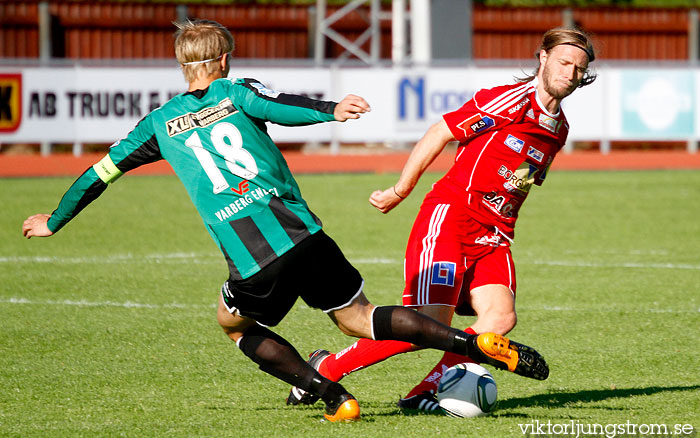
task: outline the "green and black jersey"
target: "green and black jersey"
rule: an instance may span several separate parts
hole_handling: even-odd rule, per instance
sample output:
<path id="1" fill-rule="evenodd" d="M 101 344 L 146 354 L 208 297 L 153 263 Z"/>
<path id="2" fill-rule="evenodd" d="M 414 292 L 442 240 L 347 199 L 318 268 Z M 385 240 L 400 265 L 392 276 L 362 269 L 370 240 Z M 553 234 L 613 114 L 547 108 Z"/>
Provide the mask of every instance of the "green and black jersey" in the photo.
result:
<path id="1" fill-rule="evenodd" d="M 271 122 L 288 126 L 299 126 L 334 120 L 335 102 L 320 101 L 300 96 L 274 92 L 254 79 L 218 79 L 206 89 L 178 95 L 143 118 L 128 136 L 112 145 L 107 156 L 82 174 L 69 189 L 49 219 L 48 228 L 55 233 L 106 189 L 107 185 L 126 172 L 142 165 L 164 159 L 170 164 L 185 187 L 211 235 L 227 259 L 232 279 L 242 279 L 252 275 L 307 237 L 321 229 L 321 222 L 309 209 L 281 153 L 267 133 L 265 122 Z"/>

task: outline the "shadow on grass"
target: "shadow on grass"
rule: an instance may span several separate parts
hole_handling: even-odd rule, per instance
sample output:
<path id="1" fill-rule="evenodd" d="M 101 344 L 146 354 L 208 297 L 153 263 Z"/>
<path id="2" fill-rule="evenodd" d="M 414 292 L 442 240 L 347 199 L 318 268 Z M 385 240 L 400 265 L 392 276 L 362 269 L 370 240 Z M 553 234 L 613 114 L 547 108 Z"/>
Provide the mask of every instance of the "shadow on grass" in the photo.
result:
<path id="1" fill-rule="evenodd" d="M 608 389 L 564 392 L 555 392 L 544 394 L 539 394 L 525 397 L 500 400 L 497 407 L 497 416 L 514 417 L 529 417 L 524 413 L 511 412 L 501 413 L 500 410 L 513 409 L 524 407 L 538 407 L 556 408 L 563 407 L 569 404 L 578 402 L 591 403 L 617 398 L 624 398 L 634 396 L 647 396 L 665 392 L 696 391 L 700 389 L 700 384 L 690 386 L 682 386 L 634 388 Z M 376 412 L 370 415 L 375 417 L 388 416 L 443 416 L 443 412 L 435 412 L 429 413 L 421 411 L 401 411 L 392 403 L 373 403 L 374 407 L 384 409 L 384 412 Z"/>
<path id="2" fill-rule="evenodd" d="M 682 386 L 634 388 L 608 389 L 563 392 L 555 392 L 524 397 L 500 400 L 497 407 L 496 416 L 503 417 L 529 417 L 527 413 L 515 412 L 500 412 L 504 410 L 526 407 L 537 407 L 558 408 L 577 402 L 592 403 L 617 398 L 624 398 L 634 396 L 647 396 L 667 392 L 694 391 L 700 390 L 700 385 L 692 385 L 690 386 Z M 402 416 L 416 416 L 437 417 L 446 415 L 440 411 L 428 412 L 416 410 L 402 410 L 397 407 L 395 402 L 361 402 L 361 406 L 366 411 L 362 421 L 376 421 L 376 418 Z M 295 412 L 313 419 L 321 419 L 323 412 L 323 403 L 319 403 L 309 406 L 287 406 L 290 412 Z M 244 405 L 236 409 L 251 413 L 268 411 L 279 412 L 279 406 L 271 405 Z M 217 406 L 206 407 L 212 410 L 231 410 L 230 406 Z"/>
<path id="3" fill-rule="evenodd" d="M 679 386 L 661 387 L 657 386 L 642 388 L 628 388 L 612 389 L 590 390 L 571 392 L 556 392 L 544 394 L 539 394 L 526 397 L 506 399 L 499 402 L 498 409 L 510 409 L 522 407 L 543 406 L 551 408 L 562 407 L 570 403 L 583 402 L 590 403 L 616 398 L 624 398 L 632 396 L 649 395 L 666 392 L 692 391 L 700 389 L 700 385 L 693 385 L 691 386 Z"/>

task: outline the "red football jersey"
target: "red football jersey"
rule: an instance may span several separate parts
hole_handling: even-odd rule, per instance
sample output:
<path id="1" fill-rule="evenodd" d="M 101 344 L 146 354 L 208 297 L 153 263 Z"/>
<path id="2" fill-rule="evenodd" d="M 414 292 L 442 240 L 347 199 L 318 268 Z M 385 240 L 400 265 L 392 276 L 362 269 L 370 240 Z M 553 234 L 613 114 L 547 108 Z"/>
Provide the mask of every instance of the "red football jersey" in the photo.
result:
<path id="1" fill-rule="evenodd" d="M 562 110 L 555 114 L 548 112 L 539 100 L 536 89 L 537 81 L 526 82 L 480 90 L 459 109 L 442 116 L 459 144 L 454 164 L 445 176 L 435 184 L 433 194 L 448 198 L 450 203 L 465 206 L 471 211 L 474 218 L 486 226 L 493 226 L 511 239 L 520 207 L 526 198 L 532 185 L 541 185 L 556 154 L 565 143 L 569 127 Z"/>

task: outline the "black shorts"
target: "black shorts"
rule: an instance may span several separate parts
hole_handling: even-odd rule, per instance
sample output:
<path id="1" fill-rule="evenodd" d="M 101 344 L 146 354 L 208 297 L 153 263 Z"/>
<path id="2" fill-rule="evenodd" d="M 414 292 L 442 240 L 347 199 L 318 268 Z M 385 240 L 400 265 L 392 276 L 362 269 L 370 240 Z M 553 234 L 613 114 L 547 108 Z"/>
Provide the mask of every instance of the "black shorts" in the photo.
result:
<path id="1" fill-rule="evenodd" d="M 239 280 L 229 279 L 222 288 L 223 301 L 229 312 L 233 313 L 237 311 L 240 315 L 254 319 L 259 323 L 266 326 L 273 326 L 278 324 L 292 308 L 299 296 L 308 306 L 328 312 L 342 308 L 351 303 L 362 290 L 363 280 L 359 272 L 351 265 L 335 242 L 321 230 L 307 238 L 257 273 L 247 279 Z"/>

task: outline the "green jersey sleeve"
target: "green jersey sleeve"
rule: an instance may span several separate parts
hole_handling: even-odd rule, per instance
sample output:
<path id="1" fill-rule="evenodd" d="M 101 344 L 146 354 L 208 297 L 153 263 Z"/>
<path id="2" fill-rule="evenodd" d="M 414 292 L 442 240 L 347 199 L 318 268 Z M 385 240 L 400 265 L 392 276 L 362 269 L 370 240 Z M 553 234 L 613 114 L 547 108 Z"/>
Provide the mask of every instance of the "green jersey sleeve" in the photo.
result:
<path id="1" fill-rule="evenodd" d="M 240 106 L 240 109 L 253 118 L 286 126 L 300 126 L 335 120 L 334 113 L 336 102 L 315 100 L 304 96 L 282 93 L 271 90 L 255 79 L 247 78 L 243 79 L 236 79 L 233 83 L 233 88 L 236 104 Z"/>
<path id="2" fill-rule="evenodd" d="M 71 186 L 64 195 L 48 221 L 47 226 L 54 233 L 58 231 L 88 205 L 102 194 L 106 189 L 108 184 L 114 181 L 124 173 L 142 165 L 162 159 L 160 150 L 149 114 L 141 120 L 125 139 L 120 140 L 111 146 L 107 155 L 97 163 L 86 170 Z"/>

